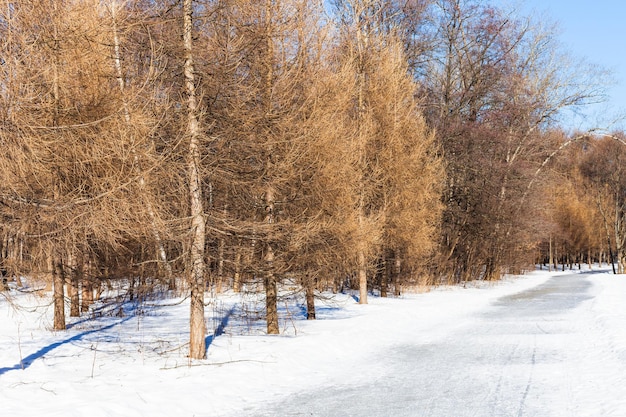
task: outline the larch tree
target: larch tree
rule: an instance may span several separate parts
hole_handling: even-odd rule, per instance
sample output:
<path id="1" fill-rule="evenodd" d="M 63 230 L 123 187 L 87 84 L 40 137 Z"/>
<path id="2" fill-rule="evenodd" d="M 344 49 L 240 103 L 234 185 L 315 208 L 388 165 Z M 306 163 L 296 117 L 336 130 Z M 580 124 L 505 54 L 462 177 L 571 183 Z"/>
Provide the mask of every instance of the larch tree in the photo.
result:
<path id="1" fill-rule="evenodd" d="M 144 203 L 153 238 L 159 263 L 165 271 L 165 279 L 170 289 L 175 289 L 176 283 L 166 250 L 162 231 L 163 227 L 153 201 L 154 197 L 147 185 L 146 173 L 154 161 L 154 145 L 150 136 L 150 129 L 158 125 L 156 118 L 150 118 L 144 106 L 137 106 L 139 94 L 134 91 L 133 85 L 144 85 L 156 82 L 158 70 L 154 62 L 157 58 L 157 51 L 150 50 L 151 58 L 144 69 L 141 62 L 129 62 L 133 67 L 132 72 L 138 79 L 130 80 L 123 65 L 130 57 L 139 60 L 139 56 L 124 52 L 124 45 L 125 37 L 132 37 L 132 27 L 141 27 L 144 20 L 141 11 L 133 13 L 129 11 L 129 0 L 110 0 L 102 5 L 105 12 L 103 20 L 108 27 L 112 54 L 111 63 L 119 89 L 123 116 L 126 129 L 119 132 L 128 134 L 137 174 L 137 192 Z"/>
<path id="2" fill-rule="evenodd" d="M 344 109 L 345 119 L 341 133 L 351 145 L 351 157 L 345 161 L 352 168 L 343 182 L 353 197 L 351 206 L 356 270 L 358 281 L 360 303 L 367 303 L 368 273 L 372 272 L 377 261 L 390 260 L 393 256 L 396 268 L 404 262 L 413 266 L 422 263 L 433 247 L 434 234 L 440 217 L 440 206 L 438 199 L 443 178 L 442 162 L 438 154 L 434 139 L 420 113 L 416 99 L 417 87 L 408 73 L 407 60 L 392 23 L 383 18 L 386 7 L 383 1 L 337 1 L 340 28 L 338 58 L 351 72 L 352 81 L 347 86 L 353 97 L 350 106 Z M 385 292 L 388 283 L 383 282 Z"/>
<path id="3" fill-rule="evenodd" d="M 445 180 L 445 173 L 434 134 L 427 126 L 419 108 L 419 103 L 415 96 L 417 87 L 409 74 L 401 43 L 391 39 L 374 59 L 377 70 L 370 77 L 370 95 L 376 129 L 370 152 L 374 155 L 382 175 L 378 195 L 384 211 L 383 243 L 378 256 L 381 270 L 379 270 L 381 295 L 385 295 L 393 277 L 396 281 L 396 293 L 399 289 L 401 272 L 407 279 L 413 273 L 425 274 L 427 260 L 436 246 L 442 206 L 440 202 L 441 191 Z"/>
<path id="4" fill-rule="evenodd" d="M 236 246 L 232 251 L 236 288 L 240 290 L 242 269 L 251 277 L 257 277 L 263 288 L 268 334 L 279 334 L 278 299 L 279 283 L 286 274 L 295 274 L 299 267 L 299 261 L 290 242 L 297 224 L 305 223 L 308 213 L 301 205 L 308 175 L 302 162 L 311 138 L 305 131 L 309 124 L 309 97 L 306 52 L 314 48 L 315 30 L 308 33 L 301 27 L 307 19 L 315 20 L 320 11 L 318 5 L 303 1 L 252 1 L 234 0 L 223 3 L 216 15 L 219 25 L 214 29 L 215 39 L 212 47 L 217 52 L 212 69 L 223 77 L 219 86 L 206 80 L 205 86 L 207 105 L 212 111 L 206 116 L 218 141 L 214 150 L 220 155 L 219 166 L 211 167 L 225 173 L 213 185 L 227 196 L 217 196 L 228 208 L 214 214 L 224 232 Z"/>
<path id="5" fill-rule="evenodd" d="M 202 192 L 200 141 L 202 137 L 199 116 L 200 109 L 199 105 L 200 101 L 197 92 L 193 45 L 194 27 L 194 8 L 191 0 L 182 0 L 182 21 L 184 60 L 183 73 L 186 98 L 186 128 L 185 132 L 188 147 L 187 162 L 188 181 L 190 204 L 190 274 L 188 283 L 190 288 L 190 330 L 189 357 L 195 359 L 202 359 L 206 357 L 206 328 L 204 314 L 205 268 L 205 217 Z"/>
<path id="6" fill-rule="evenodd" d="M 352 214 L 355 267 L 359 291 L 359 304 L 367 304 L 368 288 L 368 270 L 380 244 L 382 236 L 382 208 L 375 195 L 376 184 L 382 174 L 374 163 L 376 157 L 369 152 L 368 145 L 375 135 L 368 93 L 369 78 L 376 70 L 371 61 L 381 44 L 381 40 L 375 30 L 376 16 L 380 9 L 381 2 L 373 0 L 350 0 L 335 3 L 339 21 L 341 54 L 339 58 L 352 70 L 353 83 L 350 90 L 353 96 L 352 108 L 344 109 L 348 123 L 343 125 L 347 130 L 342 132 L 350 145 L 352 158 L 345 161 L 351 168 L 350 177 L 343 178 L 353 198 L 349 208 Z"/>
<path id="7" fill-rule="evenodd" d="M 35 2 L 23 1 L 7 9 L 11 19 L 10 36 L 4 37 L 3 48 L 10 48 L 12 58 L 4 67 L 7 71 L 2 97 L 6 118 L 0 133 L 5 150 L 0 165 L 5 181 L 0 192 L 4 207 L 30 243 L 31 254 L 35 259 L 40 252 L 42 261 L 32 262 L 29 273 L 42 268 L 52 274 L 54 283 L 55 329 L 64 329 L 64 289 L 66 278 L 72 276 L 82 268 L 79 261 L 83 254 L 119 254 L 137 230 L 141 230 L 140 206 L 130 197 L 131 185 L 137 181 L 127 135 L 115 135 L 127 126 L 118 106 L 119 94 L 114 87 L 107 37 L 100 24 L 99 9 L 91 2 Z M 71 279 L 72 313 L 77 314 L 77 280 Z"/>

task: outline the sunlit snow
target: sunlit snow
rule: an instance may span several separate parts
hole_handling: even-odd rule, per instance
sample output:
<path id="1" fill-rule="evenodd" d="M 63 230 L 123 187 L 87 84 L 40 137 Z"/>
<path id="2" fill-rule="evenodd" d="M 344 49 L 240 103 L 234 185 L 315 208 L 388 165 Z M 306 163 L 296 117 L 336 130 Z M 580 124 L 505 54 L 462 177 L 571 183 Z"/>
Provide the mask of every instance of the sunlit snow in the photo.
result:
<path id="1" fill-rule="evenodd" d="M 188 301 L 180 298 L 96 308 L 88 315 L 71 321 L 66 332 L 51 332 L 52 305 L 48 294 L 12 290 L 7 298 L 0 295 L 0 402 L 3 416 L 125 416 L 425 416 L 442 417 L 483 416 L 626 416 L 626 278 L 595 267 L 593 271 L 537 272 L 521 277 L 508 277 L 502 282 L 438 288 L 423 294 L 412 293 L 389 299 L 370 297 L 368 305 L 358 305 L 349 294 L 326 294 L 318 303 L 318 320 L 306 322 L 300 300 L 286 300 L 281 311 L 281 336 L 268 336 L 263 333 L 264 323 L 256 317 L 262 301 L 253 296 L 230 293 L 207 299 L 208 352 L 206 361 L 187 360 Z"/>

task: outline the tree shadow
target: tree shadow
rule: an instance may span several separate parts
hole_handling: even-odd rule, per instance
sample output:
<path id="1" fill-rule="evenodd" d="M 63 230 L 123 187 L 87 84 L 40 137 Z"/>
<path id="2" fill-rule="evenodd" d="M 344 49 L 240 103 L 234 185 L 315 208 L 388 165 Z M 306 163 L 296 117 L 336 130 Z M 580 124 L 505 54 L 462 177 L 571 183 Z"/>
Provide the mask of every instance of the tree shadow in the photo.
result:
<path id="1" fill-rule="evenodd" d="M 226 327 L 231 317 L 235 313 L 235 308 L 233 305 L 228 311 L 221 319 L 219 324 L 212 335 L 208 335 L 205 339 L 206 350 L 208 350 L 215 338 L 223 334 Z"/>
<path id="2" fill-rule="evenodd" d="M 104 327 L 99 328 L 86 331 L 61 341 L 50 344 L 27 356 L 22 359 L 21 362 L 11 367 L 6 367 L 0 368 L 0 376 L 10 371 L 17 370 L 24 370 L 31 366 L 34 362 L 59 347 L 66 344 L 79 341 L 88 335 L 108 330 L 132 318 L 133 317 L 127 317 L 119 321 Z"/>

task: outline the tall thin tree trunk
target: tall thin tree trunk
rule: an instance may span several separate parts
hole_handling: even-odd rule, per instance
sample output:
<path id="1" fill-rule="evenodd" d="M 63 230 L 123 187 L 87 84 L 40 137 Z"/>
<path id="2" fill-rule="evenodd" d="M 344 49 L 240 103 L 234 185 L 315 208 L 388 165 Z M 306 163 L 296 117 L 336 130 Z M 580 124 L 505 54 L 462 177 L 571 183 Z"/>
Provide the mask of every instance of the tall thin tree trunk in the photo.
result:
<path id="1" fill-rule="evenodd" d="M 359 291 L 359 304 L 367 304 L 367 262 L 366 253 L 368 248 L 363 246 L 367 243 L 366 235 L 364 237 L 366 211 L 365 204 L 365 172 L 367 163 L 365 131 L 364 121 L 366 109 L 365 106 L 365 91 L 366 85 L 365 62 L 365 56 L 369 41 L 368 35 L 364 26 L 365 22 L 358 22 L 357 32 L 356 30 L 358 55 L 357 70 L 358 89 L 357 94 L 358 107 L 357 112 L 358 142 L 358 164 L 360 177 L 357 191 L 359 195 L 357 218 L 360 238 L 361 241 L 357 250 L 357 268 Z M 360 11 L 357 16 L 362 12 Z"/>
<path id="2" fill-rule="evenodd" d="M 616 268 L 615 265 L 615 257 L 612 248 L 610 236 L 607 236 L 608 246 L 610 263 L 611 263 L 613 273 L 616 274 L 617 274 Z"/>
<path id="3" fill-rule="evenodd" d="M 274 269 L 274 263 L 275 253 L 271 243 L 268 241 L 265 245 L 265 265 L 267 270 L 265 276 L 264 282 L 266 297 L 266 310 L 267 334 L 279 334 L 279 330 L 277 300 L 278 291 L 277 284 L 277 278 Z M 263 93 L 265 116 L 269 119 L 273 111 L 272 106 L 272 92 L 274 73 L 274 52 L 272 19 L 273 15 L 273 0 L 266 0 L 265 5 L 265 42 L 266 44 L 264 68 L 264 89 Z M 266 210 L 265 223 L 270 224 L 275 224 L 275 190 L 269 180 L 265 193 L 265 208 Z M 267 147 L 267 159 L 266 161 L 267 171 L 271 177 L 272 174 L 273 159 L 274 148 L 271 142 Z"/>
<path id="4" fill-rule="evenodd" d="M 67 262 L 69 270 L 69 284 L 68 291 L 70 298 L 70 317 L 80 317 L 80 306 L 79 287 L 78 270 L 78 266 L 79 262 L 77 262 L 76 257 L 71 255 L 71 254 L 68 250 L 68 260 Z"/>
<path id="5" fill-rule="evenodd" d="M 549 271 L 552 271 L 554 262 L 553 251 L 552 236 L 550 233 L 549 240 Z"/>
<path id="6" fill-rule="evenodd" d="M 553 248 L 554 254 L 553 259 L 554 265 L 553 263 L 554 271 L 558 271 L 559 254 L 557 249 L 559 248 L 555 245 Z"/>
<path id="7" fill-rule="evenodd" d="M 193 54 L 193 9 L 192 0 L 183 0 L 183 39 L 185 56 L 184 71 L 185 88 L 187 95 L 187 132 L 189 139 L 188 171 L 189 179 L 189 190 L 191 210 L 191 237 L 192 235 L 190 259 L 191 269 L 189 283 L 191 293 L 190 298 L 190 334 L 189 357 L 193 359 L 202 359 L 206 357 L 206 331 L 204 315 L 204 283 L 205 265 L 204 257 L 205 235 L 205 223 L 200 175 L 200 130 L 198 118 L 198 106 L 196 94 Z"/>
<path id="8" fill-rule="evenodd" d="M 54 242 L 51 251 L 51 269 L 53 277 L 53 293 L 54 313 L 53 326 L 54 330 L 65 330 L 66 328 L 64 305 L 64 275 L 61 260 L 57 253 L 58 249 L 54 247 Z M 60 101 L 59 70 L 60 64 L 60 39 L 56 23 L 54 26 L 54 40 L 53 44 L 54 52 L 53 77 L 53 127 L 59 125 Z M 54 9 L 54 19 L 57 19 L 59 13 L 58 6 L 55 2 Z M 57 186 L 55 184 L 54 194 L 55 200 L 58 196 Z"/>
<path id="9" fill-rule="evenodd" d="M 23 284 L 21 278 L 21 271 L 23 264 L 23 247 L 24 243 L 22 238 L 21 238 L 19 234 L 18 234 L 17 238 L 19 242 L 19 255 L 17 260 L 18 264 L 18 267 L 15 275 L 16 277 L 16 284 L 18 288 L 22 288 Z"/>
<path id="10" fill-rule="evenodd" d="M 17 269 L 15 273 L 15 283 L 19 289 L 24 286 L 22 283 L 22 276 L 21 272 L 24 265 L 24 239 L 21 238 L 18 233 L 17 237 L 19 244 L 19 254 L 17 260 Z"/>
<path id="11" fill-rule="evenodd" d="M 237 293 L 241 291 L 241 272 L 242 250 L 242 245 L 239 241 L 235 249 L 234 269 L 233 284 L 233 291 Z"/>
<path id="12" fill-rule="evenodd" d="M 62 265 L 62 261 L 58 256 L 52 255 L 51 260 L 51 266 L 53 277 L 53 297 L 54 311 L 53 326 L 54 330 L 65 330 L 66 328 L 64 298 L 64 286 L 65 282 L 63 266 Z"/>
<path id="13" fill-rule="evenodd" d="M 393 282 L 394 280 L 394 296 L 398 297 L 399 296 L 401 295 L 401 278 L 402 264 L 401 260 L 399 256 L 397 256 L 396 255 L 394 272 L 393 273 L 394 277 Z"/>
<path id="14" fill-rule="evenodd" d="M 83 265 L 81 273 L 81 281 L 80 285 L 81 289 L 81 312 L 87 312 L 93 302 L 93 286 L 91 280 L 93 274 L 91 262 L 88 255 L 83 258 L 82 263 Z"/>
<path id="15" fill-rule="evenodd" d="M 218 241 L 218 251 L 217 262 L 216 293 L 221 293 L 224 279 L 225 252 L 226 241 L 224 237 L 220 237 Z M 225 203 L 223 210 L 224 218 L 227 214 L 227 206 Z"/>
<path id="16" fill-rule="evenodd" d="M 279 334 L 279 330 L 277 301 L 277 292 L 278 294 L 276 276 L 274 272 L 274 252 L 271 244 L 267 243 L 266 248 L 265 261 L 267 270 L 266 273 L 264 283 L 266 295 L 266 310 L 267 332 L 269 334 Z M 271 225 L 274 221 L 274 200 L 273 191 L 269 188 L 266 193 L 266 211 L 267 209 L 266 222 Z"/>
<path id="17" fill-rule="evenodd" d="M 4 264 L 7 260 L 8 256 L 7 251 L 8 238 L 6 234 L 2 241 L 0 241 L 0 291 L 8 291 L 9 289 L 8 283 L 9 269 Z"/>
<path id="18" fill-rule="evenodd" d="M 358 254 L 358 273 L 359 295 L 359 304 L 367 304 L 367 295 L 368 297 L 367 288 L 367 265 L 366 260 L 365 253 L 363 249 L 359 249 Z"/>
<path id="19" fill-rule="evenodd" d="M 315 282 L 312 276 L 308 275 L 305 278 L 305 292 L 307 315 L 307 320 L 316 320 L 315 301 L 314 291 L 315 289 Z"/>
<path id="20" fill-rule="evenodd" d="M 86 312 L 88 311 L 92 301 L 93 295 L 90 282 L 83 277 L 81 284 L 81 312 Z"/>
<path id="21" fill-rule="evenodd" d="M 225 255 L 225 239 L 221 237 L 218 241 L 217 259 L 216 284 L 215 290 L 217 294 L 220 294 L 223 290 L 224 271 Z"/>
<path id="22" fill-rule="evenodd" d="M 623 274 L 625 265 L 626 257 L 624 246 L 624 241 L 621 235 L 622 225 L 622 215 L 621 202 L 618 196 L 615 200 L 615 214 L 614 227 L 615 249 L 615 256 L 617 259 L 617 274 Z"/>
<path id="23" fill-rule="evenodd" d="M 380 296 L 384 298 L 388 296 L 387 292 L 391 274 L 392 272 L 391 263 L 391 259 L 386 252 L 383 257 L 383 263 L 382 268 L 383 268 L 381 276 L 381 283 Z"/>
<path id="24" fill-rule="evenodd" d="M 273 266 L 274 254 L 271 245 L 267 245 L 267 252 L 265 258 L 268 270 L 266 273 L 264 282 L 266 297 L 266 310 L 267 332 L 269 334 L 279 334 L 278 312 L 277 305 L 278 292 L 277 289 L 277 282 L 276 277 L 273 271 Z"/>

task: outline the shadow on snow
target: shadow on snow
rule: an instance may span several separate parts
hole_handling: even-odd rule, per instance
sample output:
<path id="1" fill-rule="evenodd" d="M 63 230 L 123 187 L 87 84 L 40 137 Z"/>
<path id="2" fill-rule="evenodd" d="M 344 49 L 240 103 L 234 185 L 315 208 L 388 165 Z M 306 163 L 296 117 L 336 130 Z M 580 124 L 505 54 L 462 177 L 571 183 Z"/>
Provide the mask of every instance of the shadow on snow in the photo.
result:
<path id="1" fill-rule="evenodd" d="M 66 344 L 82 340 L 86 336 L 96 333 L 108 330 L 131 319 L 133 317 L 127 317 L 121 320 L 104 327 L 90 330 L 77 334 L 69 338 L 56 342 L 44 347 L 22 359 L 21 362 L 11 367 L 0 368 L 0 376 L 10 371 L 23 369 L 24 370 L 31 366 L 36 361 L 57 348 Z"/>
<path id="2" fill-rule="evenodd" d="M 231 317 L 235 312 L 235 308 L 233 305 L 228 311 L 221 319 L 218 326 L 215 329 L 213 334 L 206 337 L 205 340 L 206 349 L 208 349 L 213 342 L 215 338 L 223 334 L 226 328 Z"/>

